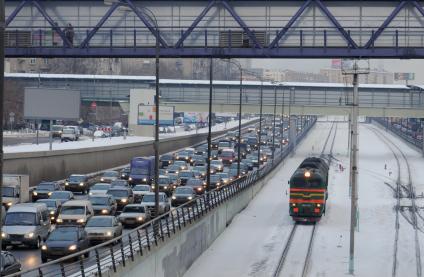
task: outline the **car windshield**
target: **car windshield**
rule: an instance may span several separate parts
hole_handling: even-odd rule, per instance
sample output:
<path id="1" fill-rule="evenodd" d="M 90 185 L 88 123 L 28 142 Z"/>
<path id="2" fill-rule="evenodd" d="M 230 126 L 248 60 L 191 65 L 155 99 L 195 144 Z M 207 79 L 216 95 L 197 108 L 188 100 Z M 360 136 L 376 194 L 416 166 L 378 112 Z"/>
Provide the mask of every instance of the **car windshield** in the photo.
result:
<path id="1" fill-rule="evenodd" d="M 77 233 L 76 229 L 70 229 L 58 228 L 51 232 L 48 238 L 48 241 L 77 241 Z"/>
<path id="2" fill-rule="evenodd" d="M 44 183 L 40 184 L 36 187 L 36 190 L 46 190 L 50 191 L 54 190 L 55 187 L 54 184 Z"/>
<path id="3" fill-rule="evenodd" d="M 177 188 L 175 192 L 177 194 L 191 194 L 193 193 L 192 189 L 188 188 Z"/>
<path id="4" fill-rule="evenodd" d="M 128 195 L 128 191 L 126 190 L 110 190 L 106 192 L 108 193 L 107 194 L 111 195 L 115 197 L 127 197 Z"/>
<path id="5" fill-rule="evenodd" d="M 182 166 L 186 166 L 186 162 L 184 161 L 177 161 L 176 160 L 175 165 Z"/>
<path id="6" fill-rule="evenodd" d="M 172 156 L 168 155 L 163 155 L 165 156 L 162 156 L 161 155 L 160 160 L 165 161 L 167 161 L 172 160 Z"/>
<path id="7" fill-rule="evenodd" d="M 69 192 L 53 192 L 50 197 L 50 198 L 55 199 L 70 199 L 70 195 Z"/>
<path id="8" fill-rule="evenodd" d="M 128 184 L 129 183 L 125 180 L 115 180 L 111 182 L 111 185 L 114 186 L 127 186 Z"/>
<path id="9" fill-rule="evenodd" d="M 126 213 L 145 213 L 145 211 L 144 206 L 126 206 L 125 208 L 124 206 L 123 212 Z"/>
<path id="10" fill-rule="evenodd" d="M 90 188 L 92 189 L 90 190 L 107 190 L 109 189 L 111 185 L 107 184 L 96 184 Z"/>
<path id="11" fill-rule="evenodd" d="M 108 197 L 90 197 L 89 200 L 92 204 L 93 205 L 108 205 Z"/>
<path id="12" fill-rule="evenodd" d="M 228 142 L 219 142 L 219 145 L 217 146 L 222 147 L 229 147 L 232 145 Z"/>
<path id="13" fill-rule="evenodd" d="M 179 166 L 174 164 L 175 165 L 171 165 L 173 166 L 168 167 L 168 171 L 172 170 L 171 171 L 179 170 L 180 167 Z"/>
<path id="14" fill-rule="evenodd" d="M 62 131 L 63 127 L 61 126 L 55 126 L 53 125 L 51 129 L 53 131 Z"/>
<path id="15" fill-rule="evenodd" d="M 150 191 L 150 187 L 148 186 L 135 186 L 133 189 L 133 191 Z"/>
<path id="16" fill-rule="evenodd" d="M 178 176 L 183 177 L 192 177 L 193 175 L 193 173 L 191 172 L 180 172 L 180 175 Z"/>
<path id="17" fill-rule="evenodd" d="M 69 181 L 72 182 L 80 182 L 84 181 L 85 177 L 86 176 L 72 175 L 69 177 Z"/>
<path id="18" fill-rule="evenodd" d="M 74 134 L 75 132 L 75 130 L 73 129 L 63 129 L 63 133 L 66 134 Z"/>
<path id="19" fill-rule="evenodd" d="M 111 227 L 112 225 L 112 218 L 108 217 L 104 217 L 100 216 L 98 217 L 94 217 L 89 220 L 86 225 L 86 227 Z"/>
<path id="20" fill-rule="evenodd" d="M 12 197 L 16 196 L 14 194 L 14 188 L 12 187 L 3 187 L 2 190 L 2 196 L 5 197 Z"/>
<path id="21" fill-rule="evenodd" d="M 233 156 L 233 152 L 227 151 L 225 151 L 221 153 L 221 156 L 226 157 L 232 157 Z"/>
<path id="22" fill-rule="evenodd" d="M 142 200 L 142 202 L 155 202 L 155 195 L 153 194 L 148 194 L 150 195 L 145 195 Z M 163 195 L 159 195 L 159 201 L 163 201 Z"/>
<path id="23" fill-rule="evenodd" d="M 159 178 L 159 184 L 169 184 L 170 181 L 169 178 Z"/>
<path id="24" fill-rule="evenodd" d="M 203 184 L 204 183 L 200 180 L 196 179 L 191 179 L 187 182 L 187 186 L 199 186 Z"/>
<path id="25" fill-rule="evenodd" d="M 203 172 L 201 171 L 206 171 L 206 167 L 202 166 L 197 166 L 193 168 L 193 170 Z"/>
<path id="26" fill-rule="evenodd" d="M 221 173 L 219 174 L 218 175 L 222 178 L 229 178 L 228 173 Z"/>
<path id="27" fill-rule="evenodd" d="M 56 201 L 50 201 L 42 200 L 38 200 L 37 203 L 45 203 L 47 207 L 52 208 L 56 208 Z"/>
<path id="28" fill-rule="evenodd" d="M 6 215 L 4 224 L 5 226 L 20 225 L 35 225 L 36 218 L 36 214 L 31 212 L 7 212 Z"/>
<path id="29" fill-rule="evenodd" d="M 83 206 L 62 206 L 61 212 L 60 213 L 64 215 L 81 215 L 85 214 L 85 207 Z"/>
<path id="30" fill-rule="evenodd" d="M 131 170 L 131 174 L 138 175 L 147 175 L 149 172 L 148 168 L 132 167 Z"/>
<path id="31" fill-rule="evenodd" d="M 216 175 L 211 175 L 210 178 L 211 181 L 214 182 L 218 182 L 220 179 L 220 177 Z"/>
<path id="32" fill-rule="evenodd" d="M 118 176 L 118 172 L 111 171 L 109 172 L 105 172 L 103 173 L 103 177 L 116 177 Z"/>
<path id="33" fill-rule="evenodd" d="M 186 151 L 181 151 L 176 154 L 179 156 L 189 156 L 189 153 Z"/>
<path id="34" fill-rule="evenodd" d="M 222 162 L 217 160 L 212 160 L 211 163 L 211 165 L 222 165 Z"/>

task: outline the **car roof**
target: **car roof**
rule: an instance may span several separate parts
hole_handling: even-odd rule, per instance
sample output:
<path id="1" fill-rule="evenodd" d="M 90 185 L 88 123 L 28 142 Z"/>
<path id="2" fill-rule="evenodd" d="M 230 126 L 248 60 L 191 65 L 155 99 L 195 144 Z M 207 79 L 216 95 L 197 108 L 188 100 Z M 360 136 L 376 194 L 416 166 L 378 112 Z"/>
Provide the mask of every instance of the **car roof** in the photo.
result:
<path id="1" fill-rule="evenodd" d="M 47 208 L 46 204 L 42 203 L 20 203 L 13 205 L 8 209 L 7 213 L 12 212 L 33 212 L 40 209 Z"/>
<path id="2" fill-rule="evenodd" d="M 89 220 L 93 219 L 94 218 L 106 218 L 111 219 L 115 218 L 115 216 L 107 215 L 99 215 L 95 216 L 92 216 Z"/>
<path id="3" fill-rule="evenodd" d="M 155 195 L 155 192 L 148 192 L 144 195 Z M 159 192 L 159 195 L 165 195 L 165 193 L 163 192 Z"/>
<path id="4" fill-rule="evenodd" d="M 90 204 L 92 203 L 88 200 L 70 200 L 66 202 L 62 205 L 64 206 L 81 205 L 85 205 Z"/>

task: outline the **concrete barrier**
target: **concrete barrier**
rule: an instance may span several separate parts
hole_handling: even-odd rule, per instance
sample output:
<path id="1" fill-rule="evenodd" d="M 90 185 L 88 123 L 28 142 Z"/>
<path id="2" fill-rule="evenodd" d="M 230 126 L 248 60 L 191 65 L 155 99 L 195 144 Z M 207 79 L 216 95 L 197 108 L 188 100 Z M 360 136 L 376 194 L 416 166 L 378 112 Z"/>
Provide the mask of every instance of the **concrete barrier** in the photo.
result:
<path id="1" fill-rule="evenodd" d="M 101 147 L 83 148 L 79 149 L 46 151 L 19 153 L 8 153 L 4 155 L 4 172 L 11 174 L 25 174 L 30 176 L 30 185 L 33 186 L 42 181 L 49 181 L 65 179 L 71 174 L 84 174 L 103 170 L 123 165 L 128 163 L 132 157 L 139 156 L 146 156 L 154 154 L 153 141 L 141 142 Z M 161 139 L 160 150 L 161 154 L 200 143 L 207 139 L 207 132 L 202 134 L 181 136 Z M 235 130 L 237 127 L 230 129 L 219 131 L 213 133 L 214 137 L 224 134 L 230 130 Z M 243 124 L 243 127 L 252 124 L 252 122 Z"/>

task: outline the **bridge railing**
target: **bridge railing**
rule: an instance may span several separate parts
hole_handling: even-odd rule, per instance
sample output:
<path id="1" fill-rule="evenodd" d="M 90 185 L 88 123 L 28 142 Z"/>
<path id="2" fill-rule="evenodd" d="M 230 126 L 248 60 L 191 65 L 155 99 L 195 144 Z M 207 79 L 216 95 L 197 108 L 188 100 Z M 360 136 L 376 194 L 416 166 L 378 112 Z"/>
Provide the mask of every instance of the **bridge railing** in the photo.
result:
<path id="1" fill-rule="evenodd" d="M 423 149 L 423 133 L 421 129 L 419 129 L 415 132 L 407 128 L 403 127 L 399 124 L 394 124 L 388 121 L 387 119 L 383 118 L 372 118 L 372 119 L 380 124 L 388 130 L 392 132 L 407 142 L 415 146 L 419 149 Z"/>
<path id="2" fill-rule="evenodd" d="M 5 35 L 5 47 L 33 48 L 56 48 L 60 47 L 89 48 L 139 48 L 155 46 L 155 36 L 143 26 L 116 26 L 105 26 L 90 34 L 94 26 L 73 26 L 73 33 L 72 46 L 67 46 L 59 35 L 49 26 L 29 26 L 14 25 L 6 27 Z M 185 47 L 200 48 L 252 48 L 256 47 L 247 34 L 237 27 L 199 26 L 190 33 L 181 44 L 177 44 L 189 26 L 180 26 L 178 27 L 160 27 L 160 35 L 165 41 L 168 48 L 181 48 Z M 332 27 L 305 26 L 291 28 L 274 47 L 279 48 L 303 47 L 308 48 L 329 48 L 333 47 L 342 48 L 354 48 L 338 30 Z M 369 49 L 387 47 L 393 48 L 424 47 L 424 28 L 416 26 L 406 28 L 396 27 L 387 27 L 373 43 L 367 46 Z M 365 47 L 373 35 L 378 31 L 378 27 L 362 27 L 353 26 L 344 28 L 347 34 L 360 48 Z M 281 31 L 281 27 L 272 27 L 254 26 L 252 31 L 261 47 L 267 48 L 272 44 L 277 35 Z M 64 26 L 59 29 L 65 30 Z"/>
<path id="3" fill-rule="evenodd" d="M 216 207 L 229 200 L 261 179 L 276 167 L 293 149 L 292 144 L 275 152 L 274 159 L 269 161 L 262 167 L 242 177 L 237 179 L 221 189 L 215 189 L 200 196 L 183 205 L 176 207 L 169 212 L 151 220 L 125 234 L 85 250 L 41 265 L 32 269 L 10 275 L 9 277 L 45 276 L 46 277 L 61 276 L 63 277 L 90 276 L 94 275 L 101 276 L 110 270 L 116 272 L 119 266 L 125 267 L 129 261 L 134 261 L 134 257 L 138 255 L 142 256 L 147 254 L 162 242 L 173 236 L 179 231 L 185 227 L 197 221 Z M 315 117 L 305 123 L 305 127 L 298 133 L 297 138 L 298 141 L 302 140 L 316 121 Z"/>

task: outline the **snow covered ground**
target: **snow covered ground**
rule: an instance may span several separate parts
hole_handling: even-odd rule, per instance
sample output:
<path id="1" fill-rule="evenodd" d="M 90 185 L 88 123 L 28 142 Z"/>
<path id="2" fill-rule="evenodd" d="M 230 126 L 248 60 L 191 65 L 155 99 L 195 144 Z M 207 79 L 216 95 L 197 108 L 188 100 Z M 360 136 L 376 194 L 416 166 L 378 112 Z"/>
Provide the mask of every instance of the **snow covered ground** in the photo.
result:
<path id="1" fill-rule="evenodd" d="M 122 137 L 102 138 L 96 138 L 93 142 L 91 139 L 87 139 L 74 142 L 65 142 L 63 143 L 59 140 L 55 140 L 53 144 L 53 150 L 58 150 L 75 149 L 97 147 L 116 145 L 120 145 L 130 143 L 149 141 L 153 141 L 153 137 L 149 137 L 127 136 L 126 140 Z M 6 146 L 3 149 L 5 153 L 37 152 L 38 151 L 49 151 L 49 143 L 41 143 L 37 145 L 35 144 L 22 144 L 18 145 Z M 160 137 L 163 138 L 178 136 L 188 135 L 192 134 L 196 134 L 196 130 L 186 131 L 182 128 L 176 127 L 176 133 L 161 134 Z M 212 132 L 220 131 L 226 129 L 232 128 L 238 126 L 238 121 L 231 121 L 226 124 L 218 124 L 212 127 Z M 207 133 L 209 128 L 202 128 L 197 130 L 197 133 Z M 255 118 L 248 120 L 242 120 L 242 124 L 257 119 Z"/>
<path id="2" fill-rule="evenodd" d="M 188 270 L 185 277 L 210 276 L 272 276 L 279 259 L 293 223 L 288 214 L 287 182 L 294 170 L 307 155 L 319 155 L 332 123 L 318 122 L 306 139 L 298 147 L 295 155 L 287 160 L 278 170 L 276 174 L 249 205 L 246 209 L 234 218 L 231 224 Z M 393 260 L 395 225 L 395 214 L 394 207 L 396 203 L 392 190 L 384 182 L 394 185 L 397 177 L 397 168 L 395 159 L 389 149 L 371 129 L 377 127 L 367 124 L 361 124 L 359 142 L 359 227 L 356 233 L 355 254 L 355 276 L 391 276 Z M 342 164 L 345 168 L 349 168 L 348 147 L 348 132 L 347 123 L 339 122 L 333 153 L 335 159 L 329 173 L 329 196 L 326 214 L 318 224 L 316 232 L 307 276 L 344 276 L 348 273 L 350 215 L 349 170 L 339 171 L 338 164 Z M 398 276 L 416 276 L 416 263 L 413 239 L 413 230 L 405 219 L 401 218 L 398 248 Z M 386 133 L 405 153 L 411 165 L 412 177 L 418 195 L 424 192 L 424 182 L 420 182 L 424 176 L 424 161 L 421 154 L 411 148 L 398 138 Z M 300 276 L 297 265 L 303 262 L 300 257 L 304 257 L 305 250 L 303 245 L 292 244 L 289 251 L 294 251 L 298 255 L 288 256 L 284 266 L 283 276 Z M 423 234 L 418 231 L 422 254 L 424 239 Z M 421 206 L 418 198 L 416 205 Z M 423 220 L 419 219 L 422 227 Z"/>

